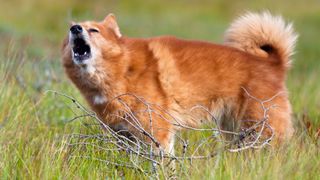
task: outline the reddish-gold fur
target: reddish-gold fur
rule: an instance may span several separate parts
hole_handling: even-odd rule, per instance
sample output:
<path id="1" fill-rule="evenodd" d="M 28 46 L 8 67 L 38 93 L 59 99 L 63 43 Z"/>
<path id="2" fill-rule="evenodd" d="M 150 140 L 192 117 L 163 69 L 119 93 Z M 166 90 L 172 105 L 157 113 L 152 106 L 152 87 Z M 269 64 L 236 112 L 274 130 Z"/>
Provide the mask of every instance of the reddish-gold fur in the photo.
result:
<path id="1" fill-rule="evenodd" d="M 133 126 L 120 118 L 123 114 L 123 105 L 117 101 L 111 100 L 120 95 L 129 93 L 141 97 L 148 102 L 153 103 L 165 110 L 181 123 L 190 126 L 198 126 L 201 120 L 206 119 L 206 113 L 198 111 L 191 112 L 191 108 L 197 105 L 203 105 L 219 119 L 225 129 L 233 120 L 252 119 L 258 120 L 263 117 L 261 107 L 259 103 L 249 98 L 242 88 L 244 88 L 253 96 L 260 99 L 267 99 L 282 91 L 270 104 L 277 104 L 276 108 L 271 109 L 269 113 L 269 123 L 273 127 L 278 139 L 285 139 L 292 135 L 293 130 L 290 118 L 291 110 L 285 85 L 286 71 L 286 59 L 282 59 L 277 51 L 271 53 L 266 57 L 256 55 L 231 47 L 199 41 L 182 40 L 172 37 L 160 37 L 145 39 L 136 39 L 121 36 L 113 16 L 109 15 L 103 22 L 90 22 L 78 23 L 86 30 L 93 27 L 99 29 L 100 33 L 90 34 L 91 43 L 100 49 L 101 53 L 96 59 L 89 59 L 96 62 L 94 72 L 89 72 L 73 63 L 68 37 L 63 44 L 63 64 L 67 74 L 84 96 L 92 108 L 105 123 L 116 129 L 120 127 L 128 130 L 139 137 L 144 138 Z M 136 113 L 143 128 L 149 132 L 153 131 L 154 136 L 167 151 L 171 151 L 169 145 L 172 140 L 172 135 L 177 129 L 169 121 L 174 122 L 173 118 L 166 114 L 162 114 L 168 121 L 156 114 L 152 113 L 152 127 L 151 129 L 148 113 Z M 121 100 L 127 103 L 134 113 L 145 109 L 144 105 L 131 96 L 121 96 Z M 104 97 L 108 100 L 100 104 L 95 104 L 93 99 L 97 94 Z"/>

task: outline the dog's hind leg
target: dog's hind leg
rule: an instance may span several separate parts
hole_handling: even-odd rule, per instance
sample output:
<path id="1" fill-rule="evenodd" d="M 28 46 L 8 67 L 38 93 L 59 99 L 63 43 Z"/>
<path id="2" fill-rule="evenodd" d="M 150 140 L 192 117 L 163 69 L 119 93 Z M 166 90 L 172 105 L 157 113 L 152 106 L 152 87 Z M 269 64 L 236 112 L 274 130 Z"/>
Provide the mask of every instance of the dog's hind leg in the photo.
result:
<path id="1" fill-rule="evenodd" d="M 294 131 L 291 119 L 291 109 L 290 104 L 288 100 L 287 94 L 283 93 L 279 93 L 273 97 L 269 97 L 271 99 L 261 100 L 249 97 L 244 117 L 242 120 L 243 121 L 242 126 L 247 129 L 252 127 L 259 122 L 262 122 L 255 128 L 256 132 L 260 132 L 263 126 L 262 135 L 269 137 L 274 135 L 276 142 L 281 142 L 288 139 L 292 136 Z"/>

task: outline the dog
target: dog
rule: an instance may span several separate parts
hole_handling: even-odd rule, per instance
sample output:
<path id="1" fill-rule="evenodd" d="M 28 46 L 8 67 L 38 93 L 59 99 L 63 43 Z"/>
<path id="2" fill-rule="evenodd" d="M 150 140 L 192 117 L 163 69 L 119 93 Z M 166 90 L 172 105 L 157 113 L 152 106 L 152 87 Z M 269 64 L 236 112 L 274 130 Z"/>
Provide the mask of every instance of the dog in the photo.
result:
<path id="1" fill-rule="evenodd" d="M 197 127 L 206 121 L 212 121 L 208 114 L 199 110 L 192 111 L 193 107 L 198 106 L 206 108 L 218 122 L 222 129 L 228 129 L 230 125 L 245 119 L 254 120 L 259 120 L 263 118 L 263 110 L 260 103 L 252 98 L 248 97 L 248 93 L 253 97 L 263 100 L 273 97 L 271 101 L 265 104 L 277 106 L 268 110 L 268 122 L 272 128 L 277 140 L 281 141 L 289 139 L 293 134 L 294 130 L 291 119 L 291 108 L 288 98 L 288 94 L 285 82 L 297 38 L 291 23 L 287 23 L 279 16 L 273 16 L 269 12 L 255 13 L 250 12 L 235 20 L 225 34 L 224 44 L 215 44 L 203 41 L 179 39 L 171 36 L 165 36 L 149 38 L 130 38 L 122 35 L 114 15 L 109 13 L 102 22 L 88 21 L 72 24 L 68 34 L 63 43 L 62 50 L 62 61 L 66 74 L 80 91 L 92 109 L 103 122 L 116 131 L 124 130 L 148 142 L 152 141 L 144 136 L 152 135 L 157 145 L 169 153 L 174 153 L 174 133 L 184 127 Z M 136 117 L 128 116 L 129 111 Z M 272 132 L 264 132 L 265 135 Z M 244 127 L 247 123 L 242 123 Z"/>

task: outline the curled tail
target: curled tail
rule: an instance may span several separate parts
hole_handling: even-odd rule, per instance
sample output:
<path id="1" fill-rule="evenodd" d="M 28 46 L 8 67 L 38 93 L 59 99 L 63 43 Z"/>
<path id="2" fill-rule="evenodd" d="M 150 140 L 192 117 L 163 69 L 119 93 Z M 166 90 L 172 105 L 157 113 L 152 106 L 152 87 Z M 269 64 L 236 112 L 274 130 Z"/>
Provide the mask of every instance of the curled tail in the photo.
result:
<path id="1" fill-rule="evenodd" d="M 294 31 L 291 23 L 286 23 L 281 16 L 273 16 L 268 12 L 264 12 L 260 14 L 254 13 L 248 13 L 240 17 L 233 22 L 225 34 L 224 44 L 230 46 L 234 47 L 254 55 L 262 57 L 267 57 L 274 56 L 281 61 L 280 63 L 286 67 L 290 66 L 290 56 L 294 53 L 294 49 L 295 45 L 298 35 Z"/>

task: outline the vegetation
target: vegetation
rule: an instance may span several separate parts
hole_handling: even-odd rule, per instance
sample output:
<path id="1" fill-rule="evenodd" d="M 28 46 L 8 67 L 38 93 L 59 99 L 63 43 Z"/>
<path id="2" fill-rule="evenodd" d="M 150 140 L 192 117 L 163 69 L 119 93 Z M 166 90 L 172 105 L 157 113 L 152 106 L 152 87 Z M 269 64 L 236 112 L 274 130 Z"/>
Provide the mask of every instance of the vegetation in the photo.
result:
<path id="1" fill-rule="evenodd" d="M 275 0 L 252 1 L 225 1 L 221 0 L 209 1 L 182 0 L 174 1 L 161 0 L 153 1 L 80 1 L 44 0 L 40 1 L 32 0 L 1 1 L 0 12 L 0 174 L 0 179 L 99 179 L 107 177 L 116 178 L 125 177 L 129 179 L 147 178 L 145 175 L 134 170 L 115 166 L 97 160 L 97 158 L 112 159 L 120 159 L 124 158 L 118 152 L 110 153 L 97 152 L 95 148 L 70 147 L 68 135 L 78 133 L 93 134 L 99 132 L 98 128 L 87 128 L 85 123 L 90 121 L 89 117 L 69 122 L 79 111 L 70 100 L 56 95 L 49 90 L 57 91 L 72 96 L 86 106 L 82 97 L 73 85 L 69 82 L 64 74 L 60 61 L 60 44 L 68 30 L 68 21 L 73 20 L 82 20 L 89 19 L 102 20 L 107 13 L 112 12 L 116 14 L 123 35 L 138 37 L 145 37 L 169 34 L 184 38 L 221 42 L 224 31 L 233 18 L 247 10 L 257 11 L 267 9 L 276 14 L 281 14 L 286 18 L 294 22 L 295 28 L 300 35 L 294 60 L 293 67 L 289 73 L 287 83 L 293 108 L 293 115 L 296 132 L 292 140 L 278 148 L 267 148 L 255 151 L 246 151 L 238 153 L 220 152 L 214 159 L 194 161 L 191 165 L 188 161 L 184 170 L 178 173 L 181 179 L 214 179 L 258 179 L 320 179 L 319 171 L 320 167 L 320 68 L 319 64 L 320 50 L 320 43 L 318 36 L 320 25 L 320 1 L 309 1 L 287 0 L 279 2 Z M 200 138 L 199 134 L 191 135 L 193 139 Z M 209 147 L 206 151 L 215 151 Z"/>

